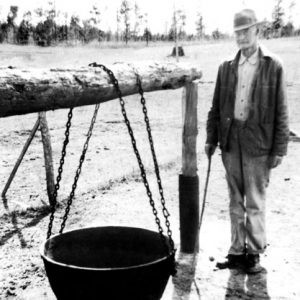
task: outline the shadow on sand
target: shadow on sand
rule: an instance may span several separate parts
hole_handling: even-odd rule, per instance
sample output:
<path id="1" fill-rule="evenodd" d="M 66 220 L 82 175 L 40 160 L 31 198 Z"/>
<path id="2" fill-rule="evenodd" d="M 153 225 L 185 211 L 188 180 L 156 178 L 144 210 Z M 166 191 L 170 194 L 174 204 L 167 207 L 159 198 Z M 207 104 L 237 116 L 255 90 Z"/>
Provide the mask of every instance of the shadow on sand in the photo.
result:
<path id="1" fill-rule="evenodd" d="M 195 280 L 195 272 L 197 265 L 198 253 L 192 254 L 188 254 L 180 252 L 177 259 L 177 274 L 173 278 L 173 284 L 174 288 L 173 291 L 172 300 L 186 300 L 190 299 L 191 293 L 194 284 L 195 292 L 193 290 L 193 296 L 195 293 L 198 295 L 197 299 L 201 299 L 200 292 Z"/>
<path id="2" fill-rule="evenodd" d="M 0 246 L 4 245 L 7 241 L 15 235 L 17 235 L 20 242 L 21 249 L 27 247 L 27 244 L 22 233 L 22 230 L 31 227 L 35 226 L 42 220 L 50 213 L 50 209 L 49 206 L 44 206 L 37 209 L 36 210 L 31 218 L 31 220 L 24 225 L 19 226 L 19 223 L 18 218 L 23 215 L 27 213 L 25 212 L 21 213 L 21 214 L 16 211 L 11 211 L 9 208 L 8 202 L 6 197 L 1 197 L 2 201 L 6 214 L 5 219 L 0 221 L 4 222 L 8 222 L 7 221 L 8 218 L 13 227 L 12 229 L 5 233 L 0 237 Z"/>
<path id="3" fill-rule="evenodd" d="M 230 270 L 230 275 L 228 280 L 226 293 L 224 298 L 227 300 L 244 299 L 267 300 L 271 299 L 268 294 L 267 285 L 267 270 L 264 268 L 262 272 L 257 274 L 247 274 L 241 270 Z"/>

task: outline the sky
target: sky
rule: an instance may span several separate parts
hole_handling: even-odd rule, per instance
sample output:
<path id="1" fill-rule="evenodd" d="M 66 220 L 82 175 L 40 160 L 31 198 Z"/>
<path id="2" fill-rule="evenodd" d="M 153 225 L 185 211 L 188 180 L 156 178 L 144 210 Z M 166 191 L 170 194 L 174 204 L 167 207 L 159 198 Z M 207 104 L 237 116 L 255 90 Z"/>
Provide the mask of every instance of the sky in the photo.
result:
<path id="1" fill-rule="evenodd" d="M 132 3 L 137 2 L 142 12 L 148 14 L 148 21 L 149 27 L 152 33 L 164 33 L 170 28 L 172 21 L 172 15 L 174 8 L 183 10 L 187 16 L 186 23 L 186 31 L 189 33 L 196 33 L 196 26 L 195 24 L 198 11 L 202 14 L 205 27 L 205 32 L 209 34 L 217 28 L 222 32 L 232 34 L 233 13 L 245 7 L 249 7 L 255 10 L 259 20 L 272 20 L 272 11 L 276 1 L 274 0 L 134 0 L 128 0 Z M 110 29 L 116 31 L 116 11 L 120 6 L 121 0 L 51 0 L 55 1 L 56 9 L 67 13 L 69 18 L 72 15 L 77 15 L 82 19 L 90 17 L 89 12 L 94 4 L 98 6 L 101 12 L 101 20 L 100 27 L 104 30 Z M 0 0 L 0 21 L 5 21 L 11 5 L 17 5 L 19 8 L 19 19 L 26 10 L 32 10 L 38 7 L 47 8 L 49 0 Z M 291 17 L 296 27 L 300 27 L 300 1 L 296 0 L 296 4 L 292 10 L 288 8 L 292 0 L 283 0 L 283 4 L 285 11 L 285 17 L 287 21 Z"/>

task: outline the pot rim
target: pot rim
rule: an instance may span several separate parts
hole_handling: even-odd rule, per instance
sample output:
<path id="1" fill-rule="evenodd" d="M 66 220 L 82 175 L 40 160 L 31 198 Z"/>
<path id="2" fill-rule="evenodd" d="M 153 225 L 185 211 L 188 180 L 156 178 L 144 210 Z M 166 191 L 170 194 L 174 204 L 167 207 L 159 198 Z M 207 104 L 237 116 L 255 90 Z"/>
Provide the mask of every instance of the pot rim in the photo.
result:
<path id="1" fill-rule="evenodd" d="M 142 228 L 126 226 L 96 226 L 92 227 L 85 227 L 77 229 L 70 230 L 60 234 L 53 235 L 49 238 L 44 241 L 40 247 L 39 251 L 42 258 L 46 261 L 52 264 L 57 265 L 62 267 L 66 267 L 72 269 L 84 270 L 93 271 L 118 271 L 136 269 L 142 268 L 148 266 L 154 265 L 158 263 L 163 261 L 167 261 L 173 255 L 170 253 L 165 255 L 161 258 L 147 263 L 141 264 L 125 267 L 103 268 L 82 267 L 71 264 L 67 264 L 59 262 L 56 261 L 51 258 L 48 257 L 45 253 L 45 247 L 47 242 L 54 238 L 58 236 L 76 231 L 83 231 L 87 229 L 106 228 L 116 228 L 139 229 L 156 233 L 155 231 L 150 230 Z"/>

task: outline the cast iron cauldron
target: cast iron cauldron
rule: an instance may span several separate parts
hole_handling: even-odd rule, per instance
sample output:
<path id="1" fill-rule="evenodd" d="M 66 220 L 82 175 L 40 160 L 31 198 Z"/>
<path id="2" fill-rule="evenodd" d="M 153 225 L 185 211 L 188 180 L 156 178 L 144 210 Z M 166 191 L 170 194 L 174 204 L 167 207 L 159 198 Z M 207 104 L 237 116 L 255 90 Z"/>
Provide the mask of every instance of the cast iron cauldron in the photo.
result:
<path id="1" fill-rule="evenodd" d="M 96 227 L 75 230 L 56 235 L 46 240 L 41 249 L 41 254 L 52 290 L 58 299 L 72 299 L 91 300 L 95 299 L 112 300 L 128 299 L 133 300 L 156 300 L 161 298 L 170 275 L 174 268 L 173 256 L 169 255 L 159 233 L 140 228 L 126 227 Z"/>

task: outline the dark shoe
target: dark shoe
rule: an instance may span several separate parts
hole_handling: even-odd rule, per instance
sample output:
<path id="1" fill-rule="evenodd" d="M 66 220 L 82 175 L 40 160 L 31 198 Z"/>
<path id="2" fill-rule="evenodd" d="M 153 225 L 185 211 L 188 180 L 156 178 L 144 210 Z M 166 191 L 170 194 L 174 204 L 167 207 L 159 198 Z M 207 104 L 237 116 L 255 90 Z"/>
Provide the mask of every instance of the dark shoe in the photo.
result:
<path id="1" fill-rule="evenodd" d="M 249 274 L 255 274 L 260 273 L 263 269 L 263 268 L 260 263 L 260 258 L 259 254 L 249 254 L 247 255 L 246 264 L 246 272 Z"/>
<path id="2" fill-rule="evenodd" d="M 246 261 L 246 257 L 243 253 L 243 255 L 238 255 L 228 254 L 227 259 L 225 262 L 218 262 L 216 265 L 217 268 L 222 269 L 227 269 L 225 268 L 231 269 L 235 269 L 244 268 L 245 266 Z"/>

